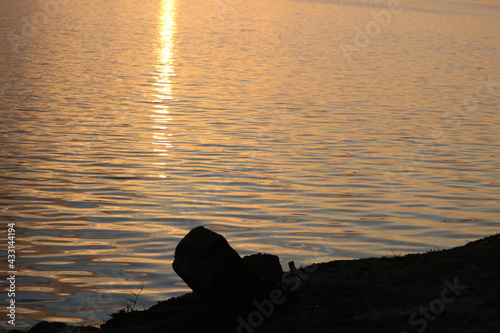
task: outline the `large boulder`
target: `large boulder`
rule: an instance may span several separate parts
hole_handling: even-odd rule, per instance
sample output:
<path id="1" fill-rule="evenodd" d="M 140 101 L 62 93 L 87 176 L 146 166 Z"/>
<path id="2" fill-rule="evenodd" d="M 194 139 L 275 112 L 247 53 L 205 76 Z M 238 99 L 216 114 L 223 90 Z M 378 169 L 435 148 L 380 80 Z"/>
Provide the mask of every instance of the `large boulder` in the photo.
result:
<path id="1" fill-rule="evenodd" d="M 195 293 L 207 307 L 217 312 L 233 316 L 241 313 L 249 309 L 253 300 L 259 297 L 260 289 L 260 283 L 258 278 L 252 274 L 236 251 L 231 247 L 223 236 L 201 226 L 190 231 L 181 241 L 176 248 L 173 269 Z"/>

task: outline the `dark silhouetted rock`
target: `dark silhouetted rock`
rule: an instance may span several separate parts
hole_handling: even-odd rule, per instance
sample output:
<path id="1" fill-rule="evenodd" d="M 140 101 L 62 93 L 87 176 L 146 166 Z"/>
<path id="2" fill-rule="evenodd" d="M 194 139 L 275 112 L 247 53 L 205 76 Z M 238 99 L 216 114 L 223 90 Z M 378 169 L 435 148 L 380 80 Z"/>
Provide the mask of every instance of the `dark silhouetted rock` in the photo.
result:
<path id="1" fill-rule="evenodd" d="M 281 282 L 283 274 L 283 270 L 280 264 L 279 257 L 275 255 L 258 253 L 259 254 L 255 254 L 243 257 L 243 261 L 252 274 L 256 276 L 265 287 L 265 288 L 270 289 L 277 287 Z"/>
<path id="2" fill-rule="evenodd" d="M 259 279 L 252 274 L 236 251 L 231 247 L 223 236 L 200 226 L 190 231 L 181 241 L 176 248 L 173 266 L 174 270 L 204 303 L 211 309 L 223 314 L 234 316 L 248 309 L 252 301 L 258 297 L 260 290 Z"/>

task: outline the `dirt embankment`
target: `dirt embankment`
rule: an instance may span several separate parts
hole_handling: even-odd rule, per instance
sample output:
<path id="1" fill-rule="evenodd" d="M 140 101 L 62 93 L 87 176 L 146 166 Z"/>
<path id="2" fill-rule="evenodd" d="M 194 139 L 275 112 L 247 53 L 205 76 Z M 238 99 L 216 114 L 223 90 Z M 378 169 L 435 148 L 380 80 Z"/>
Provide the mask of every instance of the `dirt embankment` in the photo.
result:
<path id="1" fill-rule="evenodd" d="M 231 321 L 215 316 L 205 309 L 194 294 L 189 294 L 159 303 L 144 311 L 118 312 L 99 328 L 72 327 L 61 323 L 39 323 L 30 329 L 28 333 L 118 333 L 135 332 L 139 333 L 160 332 L 223 332 L 252 333 L 305 332 L 324 333 L 341 332 L 352 333 L 357 332 L 432 333 L 470 332 L 487 333 L 500 332 L 500 235 L 496 234 L 453 249 L 401 256 L 352 260 L 344 260 L 312 265 L 286 274 L 284 278 L 287 285 L 286 292 L 279 289 L 271 291 L 268 298 L 255 303 L 254 309 Z"/>

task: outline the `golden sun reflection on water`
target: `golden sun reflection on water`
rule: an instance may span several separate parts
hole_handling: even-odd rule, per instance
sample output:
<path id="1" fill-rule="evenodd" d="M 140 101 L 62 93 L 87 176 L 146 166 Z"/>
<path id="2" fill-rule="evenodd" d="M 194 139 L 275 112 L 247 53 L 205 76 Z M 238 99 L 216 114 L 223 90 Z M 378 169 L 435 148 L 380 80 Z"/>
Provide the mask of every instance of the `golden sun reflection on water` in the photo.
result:
<path id="1" fill-rule="evenodd" d="M 157 51 L 158 59 L 157 67 L 155 73 L 155 93 L 152 97 L 151 101 L 154 106 L 154 113 L 152 116 L 156 124 L 153 128 L 153 144 L 158 146 L 153 150 L 161 156 L 168 155 L 168 149 L 172 146 L 170 138 L 171 134 L 167 133 L 167 125 L 171 120 L 168 104 L 168 101 L 173 99 L 172 86 L 172 78 L 175 74 L 174 63 L 174 39 L 176 31 L 176 0 L 164 0 L 162 4 L 159 18 L 158 47 Z"/>

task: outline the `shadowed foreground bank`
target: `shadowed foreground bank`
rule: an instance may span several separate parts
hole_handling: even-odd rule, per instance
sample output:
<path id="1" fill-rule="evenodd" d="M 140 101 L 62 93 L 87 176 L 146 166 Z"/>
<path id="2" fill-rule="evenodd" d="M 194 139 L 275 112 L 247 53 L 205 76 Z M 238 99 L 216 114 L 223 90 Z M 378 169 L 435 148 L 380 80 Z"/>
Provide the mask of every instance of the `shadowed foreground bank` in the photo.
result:
<path id="1" fill-rule="evenodd" d="M 278 292 L 261 302 L 252 311 L 241 316 L 238 321 L 228 321 L 207 311 L 193 293 L 158 303 L 145 311 L 119 312 L 99 328 L 66 326 L 60 323 L 40 323 L 29 329 L 29 333 L 52 332 L 76 333 L 99 332 L 103 333 L 134 332 L 140 333 L 159 332 L 229 332 L 251 333 L 266 332 L 424 332 L 499 332 L 500 325 L 500 235 L 496 234 L 453 249 L 401 256 L 352 260 L 342 260 L 310 266 L 287 275 L 287 292 Z"/>

